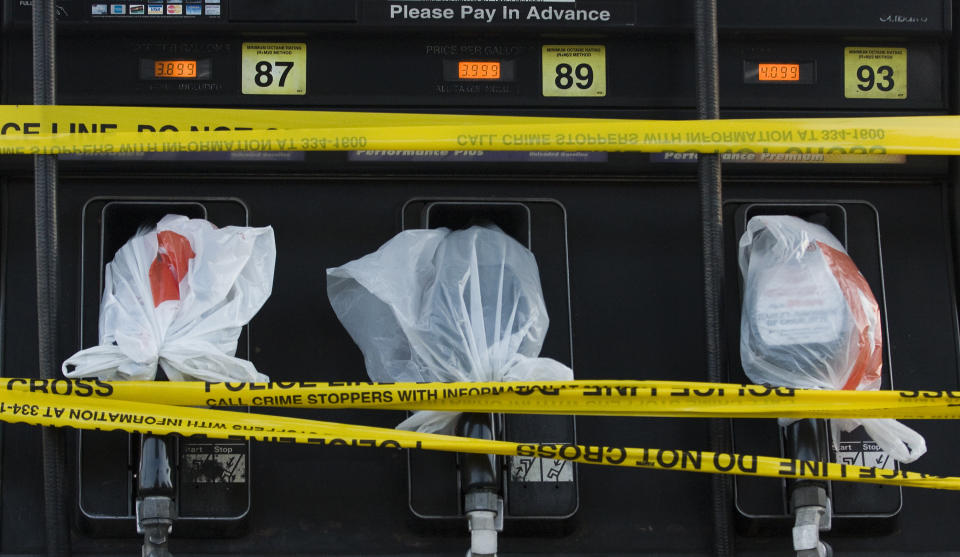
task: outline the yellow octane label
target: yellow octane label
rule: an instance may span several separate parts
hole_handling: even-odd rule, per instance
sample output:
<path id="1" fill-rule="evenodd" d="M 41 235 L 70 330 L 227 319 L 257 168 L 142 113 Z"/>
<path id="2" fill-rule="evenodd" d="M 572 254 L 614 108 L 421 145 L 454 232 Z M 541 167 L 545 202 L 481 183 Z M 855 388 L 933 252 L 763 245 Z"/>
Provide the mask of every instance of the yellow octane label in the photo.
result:
<path id="1" fill-rule="evenodd" d="M 606 77 L 605 46 L 599 45 L 543 45 L 542 50 L 542 85 L 543 97 L 602 97 L 606 95 Z"/>
<path id="2" fill-rule="evenodd" d="M 904 470 L 888 470 L 845 464 L 785 459 L 773 457 L 688 450 L 645 448 L 557 443 L 496 441 L 404 431 L 253 413 L 227 411 L 98 398 L 78 394 L 63 395 L 26 391 L 0 389 L 0 421 L 36 425 L 84 429 L 115 430 L 163 435 L 168 434 L 223 439 L 365 448 L 412 449 L 555 459 L 585 464 L 781 478 L 799 478 L 857 482 L 939 489 L 960 490 L 960 478 L 928 474 Z M 97 383 L 87 384 L 92 390 Z"/>
<path id="3" fill-rule="evenodd" d="M 844 53 L 844 89 L 845 99 L 907 99 L 907 49 L 896 47 L 846 47 Z"/>
<path id="4" fill-rule="evenodd" d="M 306 94 L 307 51 L 305 43 L 273 43 L 247 42 L 242 44 L 241 69 L 242 93 L 246 95 L 302 95 Z"/>

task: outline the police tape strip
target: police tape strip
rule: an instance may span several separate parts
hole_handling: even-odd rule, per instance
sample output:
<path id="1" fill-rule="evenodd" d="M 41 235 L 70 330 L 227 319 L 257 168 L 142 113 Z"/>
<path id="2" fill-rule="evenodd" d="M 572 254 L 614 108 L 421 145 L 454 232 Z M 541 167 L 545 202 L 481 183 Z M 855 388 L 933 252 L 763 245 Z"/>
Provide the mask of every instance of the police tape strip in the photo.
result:
<path id="1" fill-rule="evenodd" d="M 522 443 L 486 440 L 412 432 L 276 416 L 67 395 L 57 395 L 15 390 L 0 390 L 0 421 L 36 425 L 95 430 L 115 430 L 163 435 L 174 434 L 214 438 L 317 445 L 414 449 L 556 459 L 588 464 L 766 477 L 845 481 L 960 491 L 960 477 L 944 477 L 903 470 L 887 470 L 851 465 L 702 451 L 545 443 Z"/>
<path id="2" fill-rule="evenodd" d="M 277 381 L 265 383 L 159 382 L 138 382 L 89 380 L 0 378 L 0 391 L 14 391 L 191 406 L 238 406 L 337 409 L 426 410 L 470 412 L 671 417 L 830 418 L 960 419 L 960 391 L 827 391 L 697 382 L 616 380 L 612 381 L 577 380 L 573 381 L 481 383 L 401 383 L 313 382 Z"/>
<path id="3" fill-rule="evenodd" d="M 124 153 L 129 152 L 203 151 L 488 150 L 553 151 L 722 152 L 766 154 L 891 155 L 960 155 L 960 116 L 711 120 L 687 120 L 683 121 L 342 112 L 172 108 L 2 105 L 0 109 L 0 154 Z"/>

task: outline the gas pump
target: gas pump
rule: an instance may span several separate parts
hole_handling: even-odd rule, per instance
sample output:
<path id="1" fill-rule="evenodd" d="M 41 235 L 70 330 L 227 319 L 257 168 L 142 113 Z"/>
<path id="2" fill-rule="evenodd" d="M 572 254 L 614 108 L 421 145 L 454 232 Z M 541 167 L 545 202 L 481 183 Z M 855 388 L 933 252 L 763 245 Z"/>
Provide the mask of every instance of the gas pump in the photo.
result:
<path id="1" fill-rule="evenodd" d="M 34 217 L 34 176 L 51 176 L 26 155 L 0 157 L 0 356 L 6 376 L 40 377 L 35 317 L 41 308 L 46 356 L 55 365 L 96 342 L 104 266 L 135 231 L 170 214 L 276 230 L 278 256 L 273 295 L 240 336 L 237 354 L 277 381 L 368 381 L 362 356 L 325 296 L 326 270 L 368 253 L 402 231 L 492 223 L 536 255 L 550 325 L 541 354 L 576 370 L 577 379 L 645 379 L 748 382 L 739 359 L 740 280 L 735 246 L 751 216 L 786 214 L 821 223 L 843 242 L 877 298 L 883 325 L 881 389 L 953 389 L 960 365 L 956 324 L 957 166 L 946 158 L 802 148 L 790 153 L 641 153 L 551 150 L 557 143 L 586 145 L 590 137 L 529 135 L 510 139 L 531 146 L 523 152 L 492 151 L 482 135 L 464 134 L 460 150 L 380 150 L 357 144 L 342 152 L 280 151 L 81 153 L 56 157 L 55 207 Z M 55 82 L 57 104 L 142 107 L 137 126 L 146 133 L 253 126 L 224 116 L 154 118 L 146 107 L 309 110 L 673 119 L 933 115 L 957 113 L 957 4 L 948 0 L 751 3 L 720 1 L 715 22 L 692 2 L 577 1 L 250 0 L 60 0 L 55 3 L 55 76 L 38 74 L 48 88 Z M 528 457 L 497 457 L 138 436 L 117 432 L 68 432 L 47 471 L 48 507 L 65 509 L 59 527 L 22 513 L 44 493 L 36 431 L 3 425 L 0 464 L 0 555 L 38 554 L 47 544 L 85 554 L 126 554 L 170 548 L 177 554 L 459 554 L 474 540 L 477 554 L 518 553 L 708 555 L 791 553 L 897 555 L 907 552 L 952 553 L 956 544 L 935 525 L 949 512 L 951 499 L 884 486 L 622 470 Z M 860 429 L 832 439 L 824 421 L 698 420 L 475 414 L 460 422 L 458 434 L 516 441 L 723 450 L 896 469 L 894 462 Z M 53 102 L 34 96 L 33 30 L 31 3 L 7 0 L 0 21 L 0 99 L 5 105 Z M 952 424 L 928 421 L 915 426 L 931 447 L 922 468 L 949 474 L 955 461 Z M 406 417 L 399 412 L 300 412 L 280 408 L 269 412 L 392 428 Z M 111 133 L 109 118 L 92 111 L 63 126 L 71 133 Z M 37 294 L 37 271 L 59 288 Z"/>

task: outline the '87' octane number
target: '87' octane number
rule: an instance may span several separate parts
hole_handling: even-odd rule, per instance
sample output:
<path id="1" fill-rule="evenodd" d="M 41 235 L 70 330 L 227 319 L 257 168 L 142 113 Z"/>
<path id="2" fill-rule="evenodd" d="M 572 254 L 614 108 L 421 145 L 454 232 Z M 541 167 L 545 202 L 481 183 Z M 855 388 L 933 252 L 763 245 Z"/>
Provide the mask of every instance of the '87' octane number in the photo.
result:
<path id="1" fill-rule="evenodd" d="M 270 87 L 273 83 L 273 65 L 268 61 L 258 61 L 255 67 L 256 73 L 254 80 L 255 84 L 259 87 Z M 290 61 L 276 61 L 275 66 L 283 69 L 278 82 L 278 87 L 284 87 L 289 72 L 294 67 L 295 63 Z"/>
<path id="2" fill-rule="evenodd" d="M 306 43 L 243 43 L 242 48 L 241 71 L 242 93 L 246 95 L 306 95 Z"/>

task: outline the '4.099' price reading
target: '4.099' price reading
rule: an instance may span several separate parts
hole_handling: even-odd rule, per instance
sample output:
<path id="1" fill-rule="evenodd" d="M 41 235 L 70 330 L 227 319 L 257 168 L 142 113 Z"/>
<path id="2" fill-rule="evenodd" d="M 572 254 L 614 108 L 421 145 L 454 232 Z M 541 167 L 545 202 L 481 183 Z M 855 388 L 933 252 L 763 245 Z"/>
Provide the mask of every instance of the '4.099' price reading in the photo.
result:
<path id="1" fill-rule="evenodd" d="M 758 66 L 758 77 L 759 81 L 799 81 L 800 77 L 800 65 L 793 63 L 788 64 L 770 63 L 760 63 Z"/>

